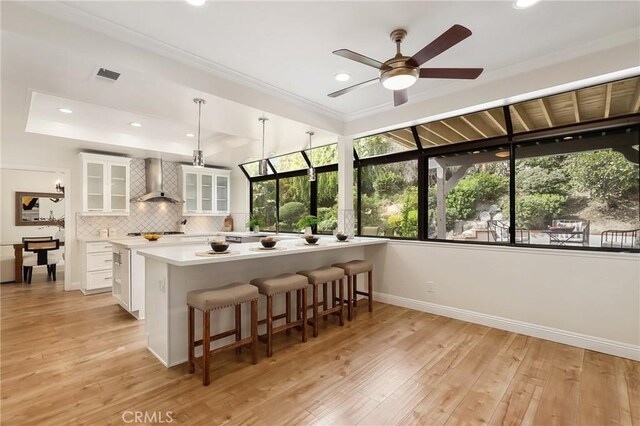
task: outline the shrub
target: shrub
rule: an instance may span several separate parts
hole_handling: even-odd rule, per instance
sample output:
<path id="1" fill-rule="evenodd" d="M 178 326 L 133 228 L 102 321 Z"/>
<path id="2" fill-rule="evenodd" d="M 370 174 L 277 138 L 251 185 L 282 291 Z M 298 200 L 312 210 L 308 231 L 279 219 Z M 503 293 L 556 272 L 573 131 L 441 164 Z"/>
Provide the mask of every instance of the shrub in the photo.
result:
<path id="1" fill-rule="evenodd" d="M 608 207 L 616 207 L 618 200 L 638 190 L 638 166 L 631 163 L 620 153 L 609 150 L 603 150 L 582 153 L 573 156 L 568 162 L 568 168 L 577 190 L 589 191 L 591 197 L 606 203 Z"/>
<path id="2" fill-rule="evenodd" d="M 477 203 L 481 202 L 485 203 L 498 201 L 508 191 L 509 185 L 509 181 L 508 177 L 498 175 L 484 172 L 477 172 L 466 176 L 460 180 L 457 186 L 450 191 L 446 198 L 447 227 L 451 228 L 456 220 L 466 220 L 475 218 Z"/>
<path id="3" fill-rule="evenodd" d="M 286 223 L 290 228 L 295 223 L 297 223 L 305 214 L 307 210 L 303 204 L 299 202 L 290 202 L 283 205 L 280 209 L 280 218 L 281 222 Z"/>
<path id="4" fill-rule="evenodd" d="M 395 172 L 390 170 L 383 170 L 378 173 L 373 183 L 373 187 L 376 192 L 380 195 L 384 196 L 396 194 L 402 190 L 404 186 L 404 180 L 401 174 Z"/>
<path id="5" fill-rule="evenodd" d="M 361 213 L 362 227 L 367 226 L 380 226 L 382 225 L 380 217 L 381 203 L 380 199 L 375 195 L 370 196 L 362 193 L 361 200 Z"/>
<path id="6" fill-rule="evenodd" d="M 532 194 L 520 196 L 516 200 L 516 222 L 517 226 L 532 229 L 546 229 L 547 225 L 550 225 L 553 218 L 558 216 L 562 211 L 567 198 L 566 196 L 555 194 Z"/>
<path id="7" fill-rule="evenodd" d="M 518 193 L 529 194 L 554 194 L 567 195 L 570 185 L 568 176 L 562 169 L 549 169 L 538 166 L 524 168 L 524 167 L 517 168 L 516 175 L 516 189 Z"/>

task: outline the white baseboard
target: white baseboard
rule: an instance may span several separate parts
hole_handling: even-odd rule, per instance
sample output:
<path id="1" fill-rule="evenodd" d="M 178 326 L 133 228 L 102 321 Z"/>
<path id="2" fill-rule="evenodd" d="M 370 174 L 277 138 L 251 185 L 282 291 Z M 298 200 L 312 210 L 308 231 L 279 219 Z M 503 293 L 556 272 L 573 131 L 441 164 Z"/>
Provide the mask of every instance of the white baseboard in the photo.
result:
<path id="1" fill-rule="evenodd" d="M 377 301 L 442 316 L 479 324 L 495 328 L 578 347 L 625 358 L 640 362 L 640 347 L 620 342 L 549 327 L 457 308 L 422 301 L 383 293 L 375 292 L 374 296 Z"/>

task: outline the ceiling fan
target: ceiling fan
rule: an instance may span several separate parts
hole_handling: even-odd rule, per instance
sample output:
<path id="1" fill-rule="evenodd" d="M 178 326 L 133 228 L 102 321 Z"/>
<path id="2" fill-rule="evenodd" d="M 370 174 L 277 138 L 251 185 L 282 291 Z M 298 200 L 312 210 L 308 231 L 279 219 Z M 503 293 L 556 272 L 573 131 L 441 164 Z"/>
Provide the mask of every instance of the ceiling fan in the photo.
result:
<path id="1" fill-rule="evenodd" d="M 396 43 L 397 54 L 383 63 L 347 49 L 335 50 L 333 54 L 370 66 L 379 70 L 379 77 L 330 93 L 328 97 L 337 97 L 359 88 L 371 85 L 379 81 L 386 88 L 394 92 L 394 106 L 402 105 L 408 101 L 407 88 L 411 86 L 420 78 L 474 79 L 483 72 L 483 68 L 420 68 L 421 65 L 452 47 L 473 34 L 469 29 L 461 25 L 455 24 L 437 38 L 411 57 L 403 56 L 401 52 L 401 44 L 407 33 L 404 29 L 396 29 L 390 35 L 391 40 Z"/>

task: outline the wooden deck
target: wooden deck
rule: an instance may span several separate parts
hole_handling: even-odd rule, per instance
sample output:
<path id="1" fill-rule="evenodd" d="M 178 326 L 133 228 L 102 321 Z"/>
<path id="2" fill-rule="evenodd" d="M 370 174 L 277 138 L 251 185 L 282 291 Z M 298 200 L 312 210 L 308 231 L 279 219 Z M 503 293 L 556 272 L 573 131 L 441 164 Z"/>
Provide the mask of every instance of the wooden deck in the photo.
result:
<path id="1" fill-rule="evenodd" d="M 334 318 L 320 328 L 320 336 L 302 345 L 297 337 L 277 336 L 274 357 L 266 359 L 261 344 L 259 364 L 251 366 L 248 350 L 238 360 L 233 353 L 213 357 L 212 384 L 205 389 L 199 375 L 188 375 L 186 364 L 167 370 L 145 349 L 144 324 L 127 315 L 107 294 L 85 297 L 79 292 L 62 292 L 62 283 L 35 282 L 30 286 L 23 284 L 1 285 L 1 424 L 124 424 L 138 413 L 146 413 L 147 422 L 171 419 L 173 424 L 320 424 L 361 425 L 408 424 L 437 425 L 443 424 L 640 425 L 640 363 L 460 321 L 378 303 L 372 315 L 361 309 L 356 319 L 341 329 Z"/>

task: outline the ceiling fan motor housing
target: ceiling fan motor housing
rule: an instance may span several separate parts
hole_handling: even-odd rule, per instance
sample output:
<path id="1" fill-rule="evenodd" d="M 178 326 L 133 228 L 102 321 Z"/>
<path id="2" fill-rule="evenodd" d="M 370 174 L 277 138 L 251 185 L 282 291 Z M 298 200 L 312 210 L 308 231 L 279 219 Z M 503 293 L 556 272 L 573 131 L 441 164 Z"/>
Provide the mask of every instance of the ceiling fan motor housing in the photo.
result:
<path id="1" fill-rule="evenodd" d="M 414 84 L 419 77 L 419 67 L 414 67 L 407 64 L 407 61 L 411 58 L 398 54 L 393 58 L 385 62 L 383 67 L 381 68 L 379 78 L 384 87 L 391 90 L 402 90 Z"/>

